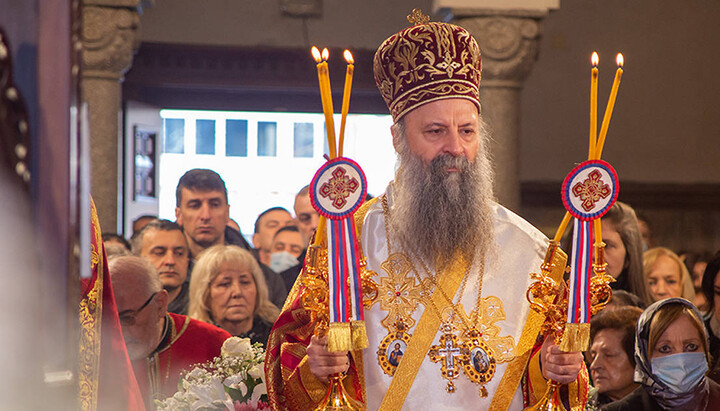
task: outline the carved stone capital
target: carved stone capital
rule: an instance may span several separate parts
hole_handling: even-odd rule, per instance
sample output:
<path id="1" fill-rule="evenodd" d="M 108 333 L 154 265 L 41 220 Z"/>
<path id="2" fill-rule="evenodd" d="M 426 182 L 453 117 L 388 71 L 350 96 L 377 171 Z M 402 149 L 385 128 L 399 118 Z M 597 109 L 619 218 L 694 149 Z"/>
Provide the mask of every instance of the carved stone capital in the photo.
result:
<path id="1" fill-rule="evenodd" d="M 90 78 L 103 78 L 120 80 L 131 66 L 134 51 L 139 45 L 139 38 L 138 33 L 140 24 L 137 8 L 122 4 L 121 7 L 104 5 L 97 5 L 87 1 L 83 9 L 83 77 Z"/>
<path id="2" fill-rule="evenodd" d="M 541 34 L 543 13 L 530 13 L 526 15 L 516 12 L 511 12 L 500 14 L 487 12 L 483 15 L 459 17 L 451 22 L 466 28 L 476 39 L 481 49 L 482 57 L 482 85 L 491 87 L 496 86 L 521 88 L 524 81 L 530 73 L 534 63 L 537 59 Z"/>

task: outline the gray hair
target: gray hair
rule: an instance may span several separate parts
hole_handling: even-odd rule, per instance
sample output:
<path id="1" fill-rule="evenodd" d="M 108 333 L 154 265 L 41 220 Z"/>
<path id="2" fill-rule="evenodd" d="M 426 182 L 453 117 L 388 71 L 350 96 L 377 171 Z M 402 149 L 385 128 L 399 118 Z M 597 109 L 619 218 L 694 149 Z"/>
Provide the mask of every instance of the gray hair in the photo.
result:
<path id="1" fill-rule="evenodd" d="M 148 296 L 163 289 L 157 272 L 150 262 L 144 258 L 136 256 L 120 256 L 110 259 L 108 266 L 112 285 L 114 289 L 120 289 L 125 287 L 129 284 L 136 282 L 142 285 Z"/>

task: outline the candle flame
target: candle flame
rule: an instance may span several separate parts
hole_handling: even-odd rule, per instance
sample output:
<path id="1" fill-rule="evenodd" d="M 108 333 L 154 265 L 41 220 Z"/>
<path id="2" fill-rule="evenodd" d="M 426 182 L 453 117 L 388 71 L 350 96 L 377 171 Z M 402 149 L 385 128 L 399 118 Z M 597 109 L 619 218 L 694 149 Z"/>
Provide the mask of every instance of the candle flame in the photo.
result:
<path id="1" fill-rule="evenodd" d="M 324 48 L 322 51 L 322 59 L 325 61 L 327 61 L 329 57 L 329 52 L 327 48 Z"/>
<path id="2" fill-rule="evenodd" d="M 616 61 L 619 68 L 622 68 L 624 64 L 624 58 L 622 54 L 620 53 L 618 53 L 617 56 Z"/>
<path id="3" fill-rule="evenodd" d="M 311 52 L 314 59 L 317 63 L 320 63 L 322 61 L 320 52 L 317 47 L 313 46 L 311 49 Z"/>
<path id="4" fill-rule="evenodd" d="M 344 53 L 344 57 L 347 63 L 350 64 L 354 64 L 354 60 L 352 55 L 350 51 L 349 50 L 345 50 Z"/>
<path id="5" fill-rule="evenodd" d="M 599 57 L 597 52 L 593 52 L 592 55 L 591 59 L 592 65 L 593 67 L 597 67 L 599 64 Z"/>

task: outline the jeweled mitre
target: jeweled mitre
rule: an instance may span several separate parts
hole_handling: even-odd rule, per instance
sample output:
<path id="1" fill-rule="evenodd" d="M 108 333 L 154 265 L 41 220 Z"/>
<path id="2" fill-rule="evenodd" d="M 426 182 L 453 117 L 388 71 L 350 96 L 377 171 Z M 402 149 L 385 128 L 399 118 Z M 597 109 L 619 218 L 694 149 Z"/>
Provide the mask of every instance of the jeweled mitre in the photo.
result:
<path id="1" fill-rule="evenodd" d="M 374 57 L 374 73 L 376 83 L 396 122 L 411 110 L 423 104 L 446 98 L 464 98 L 470 100 L 479 107 L 479 86 L 481 75 L 481 59 L 479 46 L 471 34 L 462 27 L 446 23 L 430 22 L 409 27 L 391 36 L 380 45 Z"/>

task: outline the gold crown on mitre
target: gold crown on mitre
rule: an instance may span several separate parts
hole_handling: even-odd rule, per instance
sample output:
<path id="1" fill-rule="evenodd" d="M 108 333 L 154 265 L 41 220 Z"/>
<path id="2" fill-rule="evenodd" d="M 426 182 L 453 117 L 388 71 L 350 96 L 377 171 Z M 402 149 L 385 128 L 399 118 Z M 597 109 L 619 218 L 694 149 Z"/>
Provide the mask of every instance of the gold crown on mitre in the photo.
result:
<path id="1" fill-rule="evenodd" d="M 432 22 L 417 9 L 407 18 L 413 25 L 391 36 L 380 45 L 374 57 L 374 74 L 376 83 L 388 107 L 395 122 L 411 110 L 423 104 L 438 100 L 450 98 L 465 98 L 476 104 L 480 109 L 479 94 L 479 86 L 481 75 L 481 59 L 479 46 L 471 34 L 462 27 L 446 23 Z"/>

